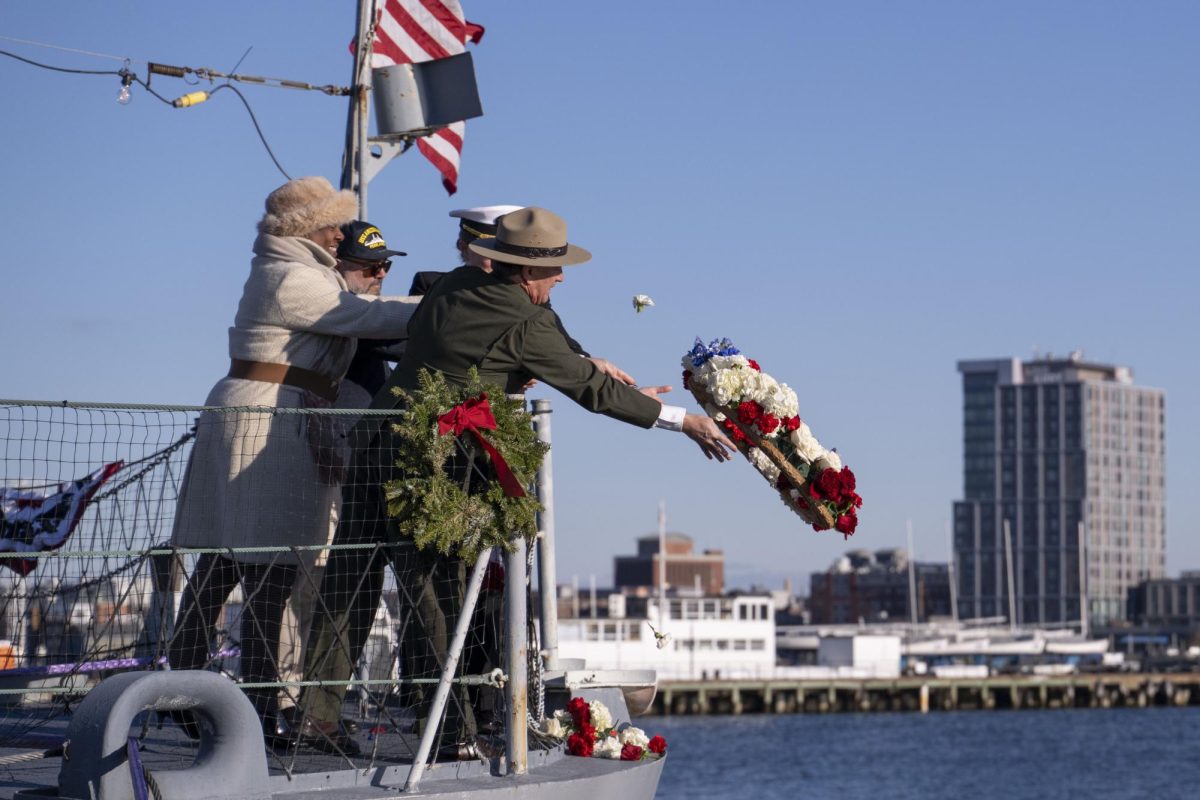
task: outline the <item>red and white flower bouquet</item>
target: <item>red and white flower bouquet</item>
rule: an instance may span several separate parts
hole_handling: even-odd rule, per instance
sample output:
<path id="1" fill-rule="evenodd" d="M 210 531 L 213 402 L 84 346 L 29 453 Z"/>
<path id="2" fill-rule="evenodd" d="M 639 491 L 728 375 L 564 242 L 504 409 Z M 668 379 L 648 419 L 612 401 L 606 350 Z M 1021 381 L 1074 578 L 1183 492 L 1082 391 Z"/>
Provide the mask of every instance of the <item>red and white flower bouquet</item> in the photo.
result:
<path id="1" fill-rule="evenodd" d="M 862 505 L 853 471 L 842 465 L 838 452 L 824 448 L 799 416 L 796 392 L 763 371 L 757 362 L 744 356 L 728 339 L 715 340 L 706 346 L 698 337 L 693 348 L 683 355 L 683 383 L 710 416 L 722 426 L 746 458 L 775 487 L 784 503 L 818 531 L 834 528 L 848 537 L 857 527 L 857 511 Z"/>
<path id="2" fill-rule="evenodd" d="M 648 737 L 642 729 L 628 724 L 619 728 L 615 725 L 610 712 L 600 701 L 589 701 L 576 697 L 570 700 L 565 711 L 561 710 L 541 721 L 541 732 L 556 739 L 565 739 L 567 752 L 572 755 L 583 757 L 597 757 L 628 761 L 635 761 L 664 756 L 668 747 L 662 736 Z"/>

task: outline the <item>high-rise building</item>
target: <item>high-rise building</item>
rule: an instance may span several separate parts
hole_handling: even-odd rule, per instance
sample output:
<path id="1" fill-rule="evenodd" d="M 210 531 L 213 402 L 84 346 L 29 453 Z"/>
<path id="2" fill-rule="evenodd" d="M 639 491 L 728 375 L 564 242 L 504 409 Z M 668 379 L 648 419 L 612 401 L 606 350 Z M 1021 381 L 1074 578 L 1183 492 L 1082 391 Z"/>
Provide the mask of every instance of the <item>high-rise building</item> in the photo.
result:
<path id="1" fill-rule="evenodd" d="M 1016 622 L 1031 625 L 1080 620 L 1080 552 L 1084 554 L 1087 575 L 1083 586 L 1091 622 L 1099 624 L 1125 619 L 1128 590 L 1142 581 L 1164 575 L 1165 523 L 1164 392 L 1134 385 L 1129 368 L 1085 362 L 1078 352 L 1066 358 L 968 360 L 957 363 L 963 377 L 964 441 L 964 496 L 954 504 L 954 541 L 960 618 L 1009 616 L 1009 572 L 1004 535 L 1006 521 L 1011 537 L 1011 571 Z M 1082 549 L 1076 532 L 1084 530 Z"/>

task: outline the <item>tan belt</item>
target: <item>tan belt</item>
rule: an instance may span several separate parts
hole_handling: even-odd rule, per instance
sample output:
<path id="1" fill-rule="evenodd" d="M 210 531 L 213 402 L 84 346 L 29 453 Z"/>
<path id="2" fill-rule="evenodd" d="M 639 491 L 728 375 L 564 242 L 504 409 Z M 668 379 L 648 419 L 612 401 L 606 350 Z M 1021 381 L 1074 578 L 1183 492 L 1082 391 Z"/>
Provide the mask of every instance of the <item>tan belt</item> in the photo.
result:
<path id="1" fill-rule="evenodd" d="M 229 377 L 287 385 L 307 390 L 331 402 L 336 402 L 338 395 L 339 383 L 313 371 L 290 365 L 241 360 L 236 358 L 231 360 Z"/>

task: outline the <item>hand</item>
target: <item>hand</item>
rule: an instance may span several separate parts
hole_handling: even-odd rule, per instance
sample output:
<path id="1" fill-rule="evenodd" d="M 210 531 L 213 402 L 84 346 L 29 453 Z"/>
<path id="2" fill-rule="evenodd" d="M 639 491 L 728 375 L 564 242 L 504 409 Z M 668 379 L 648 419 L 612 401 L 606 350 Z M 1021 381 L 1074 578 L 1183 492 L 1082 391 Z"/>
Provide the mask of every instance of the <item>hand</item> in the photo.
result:
<path id="1" fill-rule="evenodd" d="M 658 395 L 668 393 L 673 389 L 670 385 L 660 385 L 662 386 L 645 387 L 639 388 L 638 391 L 651 398 L 662 402 Z"/>
<path id="2" fill-rule="evenodd" d="M 630 386 L 636 386 L 636 380 L 630 375 L 622 370 L 607 359 L 592 357 L 587 359 L 592 362 L 598 369 L 602 373 Z"/>
<path id="3" fill-rule="evenodd" d="M 682 426 L 683 433 L 698 444 L 709 460 L 715 459 L 720 462 L 732 459 L 736 446 L 721 431 L 715 422 L 706 415 L 686 414 Z"/>

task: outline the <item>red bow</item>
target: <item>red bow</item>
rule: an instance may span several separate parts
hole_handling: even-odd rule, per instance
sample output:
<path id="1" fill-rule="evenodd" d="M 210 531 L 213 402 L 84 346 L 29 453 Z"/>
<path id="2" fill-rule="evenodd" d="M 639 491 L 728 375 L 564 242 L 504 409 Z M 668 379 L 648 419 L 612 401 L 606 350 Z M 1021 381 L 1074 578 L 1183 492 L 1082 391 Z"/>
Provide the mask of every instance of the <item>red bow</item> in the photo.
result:
<path id="1" fill-rule="evenodd" d="M 497 425 L 485 392 L 477 397 L 471 398 L 456 406 L 438 418 L 438 435 L 445 435 L 451 432 L 457 437 L 469 430 L 478 442 L 489 455 L 496 470 L 497 477 L 506 495 L 510 497 L 524 497 L 526 492 L 504 459 L 491 443 L 482 435 L 481 430 L 495 430 Z"/>

